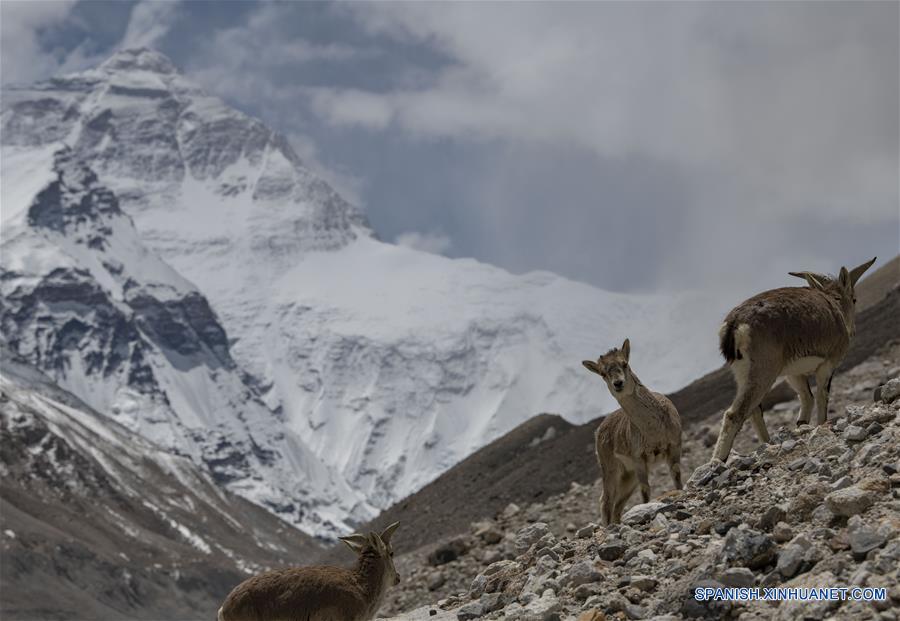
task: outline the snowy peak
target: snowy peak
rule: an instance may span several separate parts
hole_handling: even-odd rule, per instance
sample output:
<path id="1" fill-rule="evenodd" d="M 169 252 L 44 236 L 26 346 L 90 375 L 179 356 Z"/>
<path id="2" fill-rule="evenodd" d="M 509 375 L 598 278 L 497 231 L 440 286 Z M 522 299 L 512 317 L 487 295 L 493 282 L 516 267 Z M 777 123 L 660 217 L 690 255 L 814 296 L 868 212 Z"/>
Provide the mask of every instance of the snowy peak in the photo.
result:
<path id="1" fill-rule="evenodd" d="M 100 70 L 108 73 L 119 72 L 147 71 L 164 75 L 169 75 L 177 73 L 176 67 L 168 57 L 158 51 L 143 47 L 119 50 L 99 66 Z"/>
<path id="2" fill-rule="evenodd" d="M 184 220 L 184 205 L 206 204 L 211 212 L 195 215 L 215 220 L 220 228 L 214 234 L 221 251 L 235 238 L 245 237 L 253 246 L 284 257 L 286 263 L 306 251 L 339 249 L 359 237 L 373 235 L 362 212 L 342 198 L 329 184 L 306 167 L 286 138 L 208 94 L 176 70 L 172 62 L 159 52 L 144 48 L 119 51 L 98 68 L 58 78 L 29 87 L 10 88 L 4 95 L 2 121 L 3 145 L 30 146 L 69 145 L 121 199 L 124 209 L 134 216 L 145 239 L 155 239 L 172 221 Z"/>

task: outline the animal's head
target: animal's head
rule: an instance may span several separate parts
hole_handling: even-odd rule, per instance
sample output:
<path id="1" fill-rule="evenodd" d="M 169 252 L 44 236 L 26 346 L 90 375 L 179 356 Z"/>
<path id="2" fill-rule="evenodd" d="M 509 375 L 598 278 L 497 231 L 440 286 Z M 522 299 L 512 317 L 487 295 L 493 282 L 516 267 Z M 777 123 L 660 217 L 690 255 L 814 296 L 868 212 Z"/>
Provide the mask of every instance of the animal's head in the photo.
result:
<path id="1" fill-rule="evenodd" d="M 790 275 L 805 279 L 810 287 L 823 292 L 840 300 L 841 306 L 848 325 L 852 327 L 855 323 L 855 306 L 856 302 L 855 287 L 861 277 L 875 261 L 877 257 L 850 270 L 843 266 L 836 278 L 827 275 L 810 272 L 789 272 Z"/>
<path id="2" fill-rule="evenodd" d="M 620 349 L 612 349 L 595 361 L 585 360 L 581 362 L 587 369 L 601 376 L 606 383 L 610 391 L 617 399 L 623 396 L 633 394 L 635 383 L 634 377 L 629 366 L 630 342 L 627 338 Z"/>
<path id="3" fill-rule="evenodd" d="M 399 522 L 395 522 L 383 530 L 380 534 L 373 532 L 366 534 L 354 534 L 338 538 L 360 557 L 367 556 L 380 562 L 384 569 L 384 582 L 386 586 L 399 584 L 401 578 L 395 567 L 393 558 L 394 554 L 391 541 L 394 533 L 399 526 Z"/>

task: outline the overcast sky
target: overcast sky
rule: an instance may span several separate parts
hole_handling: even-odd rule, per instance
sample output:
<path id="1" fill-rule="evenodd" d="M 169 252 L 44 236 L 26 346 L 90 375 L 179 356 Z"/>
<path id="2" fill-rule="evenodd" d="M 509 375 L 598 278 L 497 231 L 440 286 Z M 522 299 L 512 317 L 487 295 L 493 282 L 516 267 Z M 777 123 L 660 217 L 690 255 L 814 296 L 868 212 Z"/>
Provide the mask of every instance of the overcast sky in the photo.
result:
<path id="1" fill-rule="evenodd" d="M 898 128 L 900 61 L 898 2 L 686 3 L 406 3 L 0 2 L 2 83 L 27 82 L 95 64 L 120 47 L 144 45 L 157 48 L 210 91 L 288 135 L 302 157 L 366 210 L 380 237 L 450 256 L 471 256 L 519 272 L 542 268 L 609 289 L 643 291 L 738 282 L 747 286 L 787 284 L 787 270 L 836 271 L 839 266 L 897 254 L 900 243 Z"/>

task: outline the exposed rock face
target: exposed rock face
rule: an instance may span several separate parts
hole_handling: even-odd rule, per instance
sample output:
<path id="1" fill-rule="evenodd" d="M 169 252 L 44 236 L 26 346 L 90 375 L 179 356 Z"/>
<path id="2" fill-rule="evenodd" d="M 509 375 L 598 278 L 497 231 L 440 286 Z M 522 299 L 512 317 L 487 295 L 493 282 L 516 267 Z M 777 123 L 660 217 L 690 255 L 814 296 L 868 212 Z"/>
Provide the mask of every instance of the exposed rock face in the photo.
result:
<path id="1" fill-rule="evenodd" d="M 441 569 L 448 578 L 438 601 L 420 583 L 432 571 L 423 564 L 424 549 L 400 559 L 406 581 L 389 595 L 392 611 L 434 603 L 395 620 L 413 620 L 433 609 L 435 618 L 453 618 L 464 608 L 466 618 L 649 619 L 714 618 L 767 619 L 832 618 L 887 619 L 900 608 L 900 591 L 896 591 L 900 553 L 900 404 L 862 403 L 869 394 L 853 388 L 863 378 L 900 375 L 897 344 L 834 381 L 832 426 L 848 419 L 867 428 L 877 420 L 881 428 L 861 444 L 820 428 L 794 426 L 791 407 L 766 415 L 774 443 L 752 449 L 755 439 L 748 428 L 739 437 L 739 450 L 724 464 L 705 464 L 711 450 L 704 443 L 706 425 L 699 424 L 685 431 L 685 466 L 698 470 L 684 492 L 660 492 L 668 482 L 662 468 L 652 478 L 654 501 L 631 508 L 631 524 L 592 528 L 585 538 L 578 525 L 596 518 L 599 488 L 574 485 L 568 493 L 514 511 L 499 512 L 492 527 L 505 535 L 491 545 L 473 536 L 474 549 Z M 784 602 L 778 608 L 767 602 L 699 601 L 694 598 L 694 588 L 798 586 L 852 586 L 885 587 L 891 594 L 884 602 Z M 849 518 L 831 511 L 833 494 L 854 488 L 866 494 L 867 502 Z M 491 612 L 484 604 L 498 599 L 502 606 Z M 473 533 L 486 526 L 473 523 Z"/>

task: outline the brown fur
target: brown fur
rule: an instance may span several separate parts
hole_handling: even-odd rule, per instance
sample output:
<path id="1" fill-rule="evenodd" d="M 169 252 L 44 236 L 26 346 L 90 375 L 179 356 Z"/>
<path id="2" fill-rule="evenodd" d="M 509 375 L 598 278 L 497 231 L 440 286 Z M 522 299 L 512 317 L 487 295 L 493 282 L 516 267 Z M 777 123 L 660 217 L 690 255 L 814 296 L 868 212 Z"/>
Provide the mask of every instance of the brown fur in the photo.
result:
<path id="1" fill-rule="evenodd" d="M 764 292 L 750 298 L 733 309 L 724 320 L 727 330 L 719 344 L 728 363 L 741 358 L 741 353 L 734 347 L 734 330 L 741 325 L 749 326 L 751 335 L 763 333 L 780 343 L 785 363 L 810 355 L 841 359 L 850 345 L 850 335 L 845 319 L 840 293 L 835 286 L 824 292 L 806 287 L 785 287 Z"/>
<path id="2" fill-rule="evenodd" d="M 389 585 L 399 580 L 394 569 L 389 539 L 380 545 L 374 538 L 380 535 L 371 534 L 359 540 L 366 543 L 347 543 L 360 554 L 353 569 L 327 566 L 295 567 L 271 571 L 245 580 L 230 593 L 218 613 L 218 621 L 366 621 L 375 617 Z"/>
<path id="3" fill-rule="evenodd" d="M 595 433 L 595 449 L 603 483 L 601 502 L 601 517 L 604 524 L 619 523 L 625 505 L 636 488 L 640 485 L 643 502 L 650 500 L 649 468 L 658 461 L 666 461 L 677 490 L 682 488 L 680 465 L 681 449 L 681 421 L 676 408 L 664 395 L 647 390 L 628 365 L 631 344 L 626 340 L 621 350 L 612 349 L 595 361 L 583 361 L 584 366 L 604 379 L 622 408 L 602 419 Z"/>
<path id="4" fill-rule="evenodd" d="M 831 379 L 834 370 L 848 350 L 855 328 L 855 284 L 874 259 L 849 271 L 844 267 L 837 278 L 808 272 L 790 273 L 807 280 L 809 287 L 786 287 L 763 292 L 741 303 L 727 315 L 720 329 L 720 348 L 734 375 L 737 386 L 735 399 L 723 416 L 723 422 L 713 457 L 725 461 L 729 454 L 736 434 L 749 416 L 761 441 L 768 443 L 769 439 L 759 403 L 779 376 L 785 376 L 800 398 L 801 406 L 798 424 L 808 423 L 814 400 L 806 377 L 813 373 L 816 378 L 816 399 L 818 424 L 826 422 Z"/>

